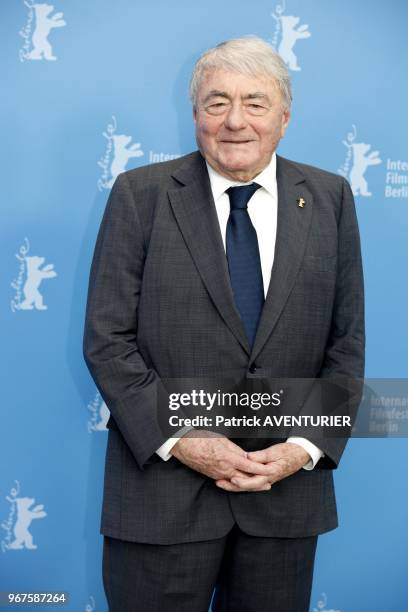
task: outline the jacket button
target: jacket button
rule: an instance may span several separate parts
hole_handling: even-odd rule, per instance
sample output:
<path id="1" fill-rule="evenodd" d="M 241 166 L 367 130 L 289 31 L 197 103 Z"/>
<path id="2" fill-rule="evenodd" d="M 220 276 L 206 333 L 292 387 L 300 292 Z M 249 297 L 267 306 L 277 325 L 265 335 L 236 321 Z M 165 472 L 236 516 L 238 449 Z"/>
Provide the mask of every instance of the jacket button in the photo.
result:
<path id="1" fill-rule="evenodd" d="M 257 367 L 254 362 L 249 368 L 249 372 L 252 374 L 253 374 L 257 371 Z"/>

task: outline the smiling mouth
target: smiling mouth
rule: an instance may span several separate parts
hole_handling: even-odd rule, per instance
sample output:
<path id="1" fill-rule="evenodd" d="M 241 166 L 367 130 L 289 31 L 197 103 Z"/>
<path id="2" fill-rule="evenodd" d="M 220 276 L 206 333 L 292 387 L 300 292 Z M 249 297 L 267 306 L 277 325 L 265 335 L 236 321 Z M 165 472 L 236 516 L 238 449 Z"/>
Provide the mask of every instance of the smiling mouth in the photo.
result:
<path id="1" fill-rule="evenodd" d="M 243 140 L 239 141 L 227 140 L 223 140 L 220 142 L 230 144 L 246 144 L 252 142 L 254 142 L 254 140 Z"/>

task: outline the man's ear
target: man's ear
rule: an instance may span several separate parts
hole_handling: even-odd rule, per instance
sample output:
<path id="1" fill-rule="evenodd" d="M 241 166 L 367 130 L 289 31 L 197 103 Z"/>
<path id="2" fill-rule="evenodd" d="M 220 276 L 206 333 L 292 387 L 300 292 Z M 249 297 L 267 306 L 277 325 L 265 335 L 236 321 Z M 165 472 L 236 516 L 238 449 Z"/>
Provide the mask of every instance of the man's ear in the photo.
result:
<path id="1" fill-rule="evenodd" d="M 281 132 L 281 138 L 283 138 L 287 128 L 290 121 L 291 114 L 289 109 L 283 111 L 282 115 Z"/>
<path id="2" fill-rule="evenodd" d="M 197 112 L 196 107 L 197 106 L 193 105 L 192 110 L 194 123 L 196 123 L 197 117 Z"/>

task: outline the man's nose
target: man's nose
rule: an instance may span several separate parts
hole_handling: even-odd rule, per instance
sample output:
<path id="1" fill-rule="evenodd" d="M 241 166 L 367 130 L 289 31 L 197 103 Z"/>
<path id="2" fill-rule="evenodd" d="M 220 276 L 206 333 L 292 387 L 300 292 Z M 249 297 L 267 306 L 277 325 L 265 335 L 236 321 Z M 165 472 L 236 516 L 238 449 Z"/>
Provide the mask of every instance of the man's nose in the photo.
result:
<path id="1" fill-rule="evenodd" d="M 225 117 L 225 126 L 232 130 L 236 130 L 245 128 L 247 124 L 245 113 L 244 109 L 240 103 L 233 103 L 229 109 Z"/>

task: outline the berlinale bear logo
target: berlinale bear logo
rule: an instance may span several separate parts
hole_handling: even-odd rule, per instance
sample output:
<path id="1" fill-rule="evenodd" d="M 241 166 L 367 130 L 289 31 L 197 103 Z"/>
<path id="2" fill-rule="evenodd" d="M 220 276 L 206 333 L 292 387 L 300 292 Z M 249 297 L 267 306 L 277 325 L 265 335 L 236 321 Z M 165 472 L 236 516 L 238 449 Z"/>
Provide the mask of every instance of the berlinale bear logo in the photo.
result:
<path id="1" fill-rule="evenodd" d="M 18 276 L 12 281 L 11 286 L 15 291 L 15 295 L 11 302 L 11 309 L 14 313 L 17 310 L 47 310 L 43 297 L 40 291 L 40 285 L 44 279 L 56 278 L 57 274 L 52 263 L 44 266 L 45 258 L 38 256 L 29 256 L 28 254 L 30 247 L 28 239 L 26 237 L 24 241 L 15 257 L 20 261 Z"/>
<path id="2" fill-rule="evenodd" d="M 31 509 L 31 506 L 35 503 L 35 498 L 16 498 L 15 501 L 17 508 L 17 519 L 14 528 L 15 539 L 9 544 L 9 549 L 20 549 L 24 548 L 31 549 L 35 549 L 38 547 L 33 544 L 33 538 L 28 529 L 33 519 L 43 518 L 48 515 L 43 509 L 43 505 L 38 505 Z"/>
<path id="3" fill-rule="evenodd" d="M 104 189 L 111 189 L 118 175 L 125 171 L 127 165 L 130 158 L 143 156 L 144 152 L 141 149 L 141 143 L 131 143 L 133 137 L 123 134 L 116 134 L 117 125 L 115 116 L 112 116 L 112 123 L 109 123 L 103 134 L 107 142 L 104 156 L 97 162 L 103 171 L 101 176 L 98 181 L 98 187 L 101 192 Z"/>
<path id="4" fill-rule="evenodd" d="M 368 188 L 368 184 L 365 177 L 365 173 L 368 167 L 374 165 L 378 165 L 382 163 L 378 150 L 370 151 L 372 145 L 362 142 L 355 142 L 357 135 L 356 125 L 352 125 L 352 131 L 347 134 L 346 140 L 343 140 L 343 143 L 346 147 L 347 151 L 345 160 L 342 166 L 338 170 L 339 173 L 350 181 L 351 187 L 354 195 L 367 197 L 372 195 Z"/>
<path id="5" fill-rule="evenodd" d="M 58 58 L 53 54 L 53 50 L 48 38 L 52 29 L 62 27 L 66 25 L 62 12 L 54 13 L 51 17 L 50 15 L 54 10 L 54 6 L 46 3 L 33 3 L 32 0 L 25 0 L 24 3 L 29 10 L 26 26 L 19 33 L 24 39 L 23 47 L 20 51 L 20 60 L 44 60 L 54 61 Z M 35 27 L 32 33 L 32 23 L 35 16 Z"/>
<path id="6" fill-rule="evenodd" d="M 16 479 L 15 484 L 11 489 L 9 495 L 6 495 L 6 500 L 10 502 L 10 508 L 8 518 L 2 521 L 1 526 L 6 533 L 5 537 L 0 543 L 2 551 L 27 549 L 34 550 L 38 548 L 33 542 L 33 537 L 29 530 L 31 524 L 34 519 L 39 519 L 47 517 L 43 504 L 39 504 L 32 507 L 35 502 L 35 498 L 23 497 L 20 494 L 20 483 Z"/>
<path id="7" fill-rule="evenodd" d="M 45 257 L 31 256 L 26 257 L 27 277 L 23 290 L 25 298 L 20 305 L 20 309 L 25 310 L 30 310 L 35 307 L 38 310 L 46 310 L 47 308 L 43 301 L 43 297 L 39 290 L 39 287 L 43 279 L 53 278 L 57 276 L 53 264 L 49 264 L 41 268 L 41 267 L 45 260 Z"/>
<path id="8" fill-rule="evenodd" d="M 278 52 L 287 65 L 290 70 L 295 71 L 300 71 L 301 67 L 299 66 L 297 57 L 294 52 L 294 45 L 298 40 L 311 37 L 311 33 L 308 29 L 308 24 L 298 26 L 300 19 L 298 16 L 284 15 L 285 5 L 284 3 L 281 5 L 276 5 L 275 12 L 271 13 L 276 22 L 275 30 L 272 41 L 272 45 Z M 278 45 L 279 38 L 280 40 Z"/>

